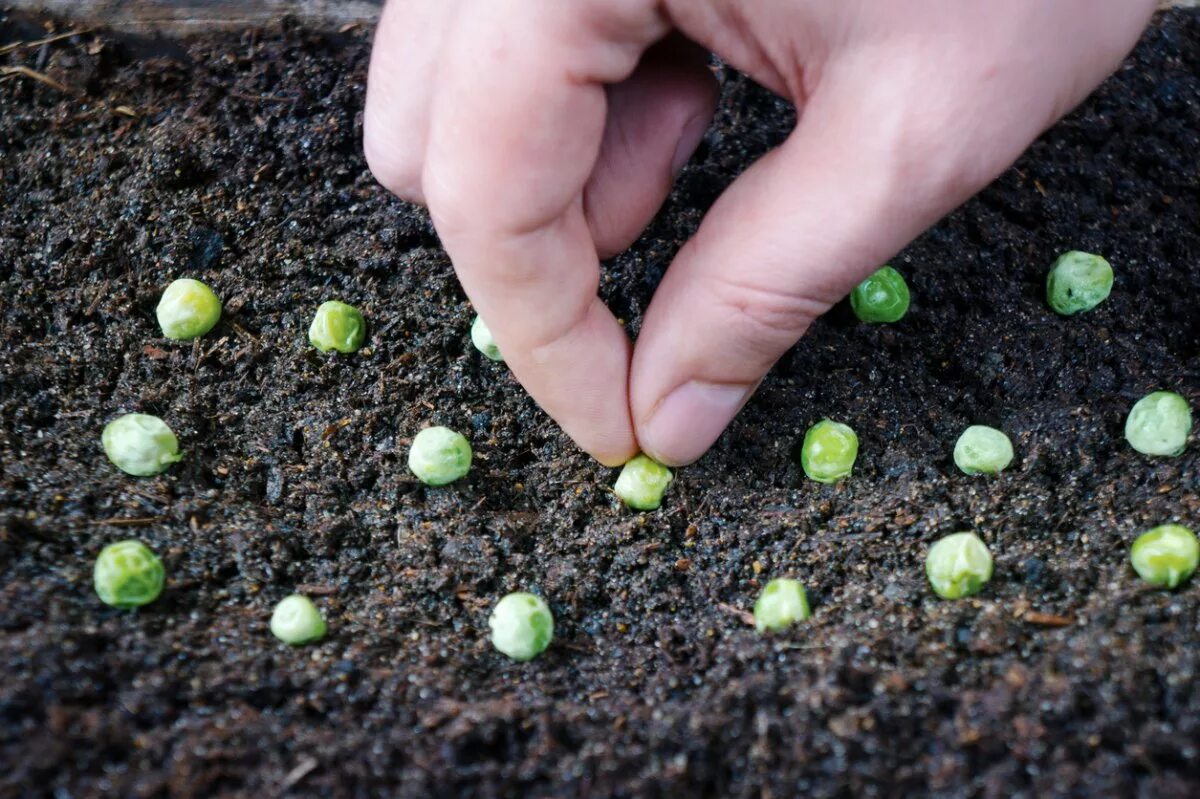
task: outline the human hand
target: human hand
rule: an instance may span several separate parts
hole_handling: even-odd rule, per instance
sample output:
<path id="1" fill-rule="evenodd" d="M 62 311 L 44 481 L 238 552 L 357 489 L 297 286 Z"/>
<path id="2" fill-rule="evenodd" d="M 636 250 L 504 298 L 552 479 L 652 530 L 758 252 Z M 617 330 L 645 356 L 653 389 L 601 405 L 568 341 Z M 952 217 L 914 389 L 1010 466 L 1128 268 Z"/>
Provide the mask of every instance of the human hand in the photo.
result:
<path id="1" fill-rule="evenodd" d="M 383 12 L 373 50 L 364 127 L 367 163 L 383 185 L 403 198 L 426 204 L 467 295 L 490 327 L 516 377 L 579 444 L 604 464 L 619 465 L 641 449 L 667 465 L 691 462 L 709 448 L 771 367 L 815 319 L 905 244 L 1008 167 L 1038 134 L 1082 100 L 1130 50 L 1156 5 L 1155 0 L 921 0 L 824 2 L 791 0 L 392 0 Z M 692 240 L 681 249 L 653 297 L 633 352 L 624 331 L 597 296 L 600 259 L 632 244 L 665 199 L 675 175 L 701 139 L 717 98 L 706 50 L 797 105 L 799 122 L 787 141 L 744 172 L 715 203 Z"/>

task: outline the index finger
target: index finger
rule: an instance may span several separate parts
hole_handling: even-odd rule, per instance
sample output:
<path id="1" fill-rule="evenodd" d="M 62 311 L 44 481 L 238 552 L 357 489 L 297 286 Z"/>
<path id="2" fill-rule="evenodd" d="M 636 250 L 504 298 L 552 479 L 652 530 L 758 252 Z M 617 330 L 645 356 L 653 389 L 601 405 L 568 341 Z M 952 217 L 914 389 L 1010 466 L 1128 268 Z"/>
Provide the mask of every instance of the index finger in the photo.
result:
<path id="1" fill-rule="evenodd" d="M 583 190 L 599 152 L 606 118 L 604 84 L 619 81 L 633 71 L 642 50 L 668 30 L 650 2 L 605 3 L 535 0 L 521 3 L 477 2 L 466 3 L 454 25 L 439 68 L 422 185 L 434 222 L 466 293 L 491 329 L 513 372 L 536 400 L 581 446 L 607 465 L 621 464 L 637 451 L 626 393 L 631 348 L 626 334 L 597 295 L 600 264 L 584 212 Z"/>

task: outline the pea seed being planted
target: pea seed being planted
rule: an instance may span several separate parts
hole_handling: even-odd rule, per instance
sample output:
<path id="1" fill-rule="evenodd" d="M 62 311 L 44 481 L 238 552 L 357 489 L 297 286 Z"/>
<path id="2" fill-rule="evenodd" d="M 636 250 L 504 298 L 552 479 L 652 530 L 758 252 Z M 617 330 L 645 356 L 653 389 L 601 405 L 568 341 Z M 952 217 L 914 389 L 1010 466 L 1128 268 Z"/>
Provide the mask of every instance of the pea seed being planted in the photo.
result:
<path id="1" fill-rule="evenodd" d="M 337 351 L 341 353 L 354 353 L 361 347 L 365 339 L 366 331 L 366 323 L 360 311 L 356 308 L 343 302 L 330 300 L 321 304 L 318 308 L 309 329 L 309 339 L 311 344 L 322 352 Z"/>
<path id="2" fill-rule="evenodd" d="M 910 303 L 910 292 L 902 275 L 891 266 L 884 266 L 863 281 L 851 292 L 850 301 L 853 311 L 860 320 L 873 323 L 891 323 L 899 321 L 907 313 Z"/>
<path id="3" fill-rule="evenodd" d="M 986 546 L 978 536 L 970 532 L 960 532 L 942 538 L 930 548 L 926 562 L 926 574 L 935 592 L 944 599 L 957 599 L 978 593 L 991 578 L 993 571 L 993 559 Z"/>
<path id="4" fill-rule="evenodd" d="M 117 608 L 131 608 L 145 605 L 155 600 L 162 593 L 165 577 L 163 563 L 146 545 L 136 540 L 126 540 L 105 546 L 95 561 L 93 578 L 95 592 L 104 603 Z"/>
<path id="5" fill-rule="evenodd" d="M 989 474 L 997 474 L 1010 464 L 1014 456 L 1013 446 L 1008 436 L 998 429 L 981 425 L 974 425 L 967 428 L 960 436 L 956 443 L 953 454 L 954 460 L 959 469 L 968 475 Z"/>
<path id="6" fill-rule="evenodd" d="M 213 328 L 220 318 L 222 307 L 220 300 L 207 285 L 197 280 L 185 278 L 173 281 L 164 291 L 156 310 L 157 319 L 164 336 L 176 340 L 189 340 L 202 336 Z"/>
<path id="7" fill-rule="evenodd" d="M 1098 255 L 1077 251 L 1070 251 L 1061 255 L 1052 266 L 1047 279 L 1047 301 L 1053 310 L 1062 315 L 1071 315 L 1093 309 L 1108 297 L 1113 285 L 1113 271 L 1108 261 Z"/>
<path id="8" fill-rule="evenodd" d="M 471 446 L 464 436 L 446 427 L 436 426 L 421 430 L 413 439 L 409 452 L 408 467 L 422 482 L 432 486 L 441 486 L 454 482 L 468 473 L 473 457 Z"/>
<path id="9" fill-rule="evenodd" d="M 476 316 L 471 328 L 470 335 L 473 344 L 484 356 L 493 361 L 503 362 L 504 358 L 493 338 L 489 328 L 480 316 Z"/>
<path id="10" fill-rule="evenodd" d="M 1125 438 L 1134 449 L 1144 454 L 1158 456 L 1178 456 L 1184 452 L 1193 423 L 1189 405 L 1183 397 L 1173 392 L 1165 391 L 1155 391 L 1136 402 L 1128 415 L 1125 427 Z"/>
<path id="11" fill-rule="evenodd" d="M 791 625 L 809 618 L 810 610 L 805 590 L 802 584 L 797 580 L 785 578 L 777 578 L 768 582 L 754 606 L 755 625 L 758 632 L 783 630 Z"/>
<path id="12" fill-rule="evenodd" d="M 847 425 L 826 419 L 812 426 L 805 435 L 801 451 L 801 466 L 810 479 L 824 483 L 833 483 L 850 475 L 857 456 L 859 443 L 856 433 Z"/>
<path id="13" fill-rule="evenodd" d="M 530 593 L 517 592 L 508 594 L 497 603 L 488 620 L 493 646 L 500 652 L 517 661 L 529 661 L 544 651 L 553 639 L 554 623 L 552 613 L 543 599 Z"/>
<path id="14" fill-rule="evenodd" d="M 1130 551 L 1130 559 L 1133 567 L 1142 579 L 1151 585 L 1173 589 L 1185 581 L 1195 572 L 1200 561 L 1200 544 L 1195 533 L 1185 527 L 1175 524 L 1168 524 L 1151 529 L 1137 538 Z"/>
<path id="15" fill-rule="evenodd" d="M 628 506 L 636 510 L 648 511 L 657 509 L 661 504 L 663 496 L 673 478 L 671 470 L 643 454 L 639 454 L 625 464 L 614 486 L 614 493 Z"/>
<path id="16" fill-rule="evenodd" d="M 319 610 L 309 598 L 300 594 L 293 594 L 280 601 L 275 607 L 270 622 L 270 630 L 278 639 L 289 645 L 299 645 L 316 641 L 324 637 L 327 628 Z"/>
<path id="17" fill-rule="evenodd" d="M 176 436 L 160 418 L 151 415 L 134 413 L 119 417 L 106 425 L 102 433 L 102 445 L 110 461 L 124 472 L 136 476 L 150 476 L 159 474 L 182 459 Z"/>

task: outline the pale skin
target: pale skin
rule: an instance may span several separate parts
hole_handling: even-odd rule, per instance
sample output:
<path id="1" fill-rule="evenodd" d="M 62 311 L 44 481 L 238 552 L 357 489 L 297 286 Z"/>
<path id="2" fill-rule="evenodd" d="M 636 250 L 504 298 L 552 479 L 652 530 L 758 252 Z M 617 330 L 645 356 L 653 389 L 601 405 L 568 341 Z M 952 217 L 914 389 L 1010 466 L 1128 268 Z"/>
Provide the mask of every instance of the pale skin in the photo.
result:
<path id="1" fill-rule="evenodd" d="M 364 147 L 370 168 L 383 185 L 400 197 L 426 205 L 467 295 L 487 323 L 516 378 L 577 443 L 605 465 L 622 464 L 640 450 L 670 466 L 693 462 L 711 446 L 775 362 L 821 314 L 898 250 L 1008 167 L 1036 136 L 1068 112 L 1121 63 L 1151 16 L 1156 0 L 447 0 L 390 0 L 378 25 L 368 84 Z M 706 63 L 710 52 L 796 105 L 799 122 L 784 144 L 756 162 L 726 190 L 672 263 L 646 312 L 636 345 L 597 296 L 599 260 L 628 248 L 660 208 L 676 174 L 703 136 L 716 102 L 716 85 Z"/>

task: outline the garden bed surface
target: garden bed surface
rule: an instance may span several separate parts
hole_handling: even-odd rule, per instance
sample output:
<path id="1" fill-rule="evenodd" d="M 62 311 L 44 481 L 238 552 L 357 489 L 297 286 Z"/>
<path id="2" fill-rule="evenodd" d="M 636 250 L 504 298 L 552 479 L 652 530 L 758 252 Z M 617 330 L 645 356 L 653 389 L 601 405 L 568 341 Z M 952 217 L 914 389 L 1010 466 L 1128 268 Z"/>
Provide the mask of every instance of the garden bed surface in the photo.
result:
<path id="1" fill-rule="evenodd" d="M 0 796 L 711 796 L 1060 795 L 1184 797 L 1200 795 L 1200 580 L 1171 593 L 1144 588 L 1127 563 L 1135 534 L 1169 520 L 1200 529 L 1199 443 L 1180 458 L 1152 460 L 1134 453 L 1121 436 L 1125 414 L 1138 397 L 1160 387 L 1182 392 L 1200 412 L 1200 20 L 1187 11 L 1163 15 L 1123 70 L 994 184 L 891 261 L 911 282 L 914 307 L 899 325 L 866 326 L 839 307 L 787 354 L 714 450 L 679 474 L 659 512 L 630 513 L 610 493 L 615 474 L 585 457 L 536 407 L 502 366 L 484 359 L 467 340 L 472 314 L 423 211 L 387 196 L 365 168 L 360 142 L 369 31 L 317 34 L 294 26 L 156 43 L 100 32 L 0 53 L 0 65 L 25 67 L 59 86 L 13 71 L 0 84 L 0 725 Z M 788 132 L 792 113 L 760 88 L 726 72 L 718 120 L 657 221 L 631 251 L 605 265 L 601 293 L 634 335 L 661 272 L 728 180 Z M 166 561 L 169 584 L 159 601 L 133 613 L 102 606 L 91 588 L 91 565 L 103 545 L 129 536 L 148 542 Z M 104 422 L 130 410 L 159 414 L 179 435 L 187 458 L 161 477 L 135 480 L 115 470 L 98 445 Z M 486 641 L 488 609 L 508 590 L 533 590 L 548 598 L 558 625 L 551 649 L 528 665 L 506 661 Z M 938 536 L 975 529 L 995 553 L 996 577 L 978 598 L 939 601 L 924 582 L 923 554 Z M 1046 269 L 1067 248 L 1104 253 L 1117 271 L 1112 298 L 1091 313 L 1059 318 L 1044 303 Z M 181 275 L 205 279 L 226 302 L 222 323 L 194 345 L 161 339 L 153 314 L 162 287 Z M 449 488 L 427 489 L 405 469 L 406 443 L 427 422 L 467 433 L 478 455 L 470 476 Z M 794 456 L 805 428 L 826 415 L 854 426 L 862 442 L 853 478 L 832 487 L 806 481 Z M 789 633 L 760 638 L 744 619 L 764 582 L 793 575 L 808 586 L 814 617 Z M 358 305 L 371 326 L 367 349 L 354 356 L 320 355 L 304 336 L 315 306 L 334 297 Z M 1018 460 L 998 479 L 971 479 L 955 471 L 950 450 L 971 423 L 993 424 L 1012 436 Z M 330 625 L 322 643 L 291 650 L 266 629 L 273 603 L 297 589 L 315 597 Z M 38 20 L 13 16 L 0 23 L 0 44 L 46 36 Z"/>

